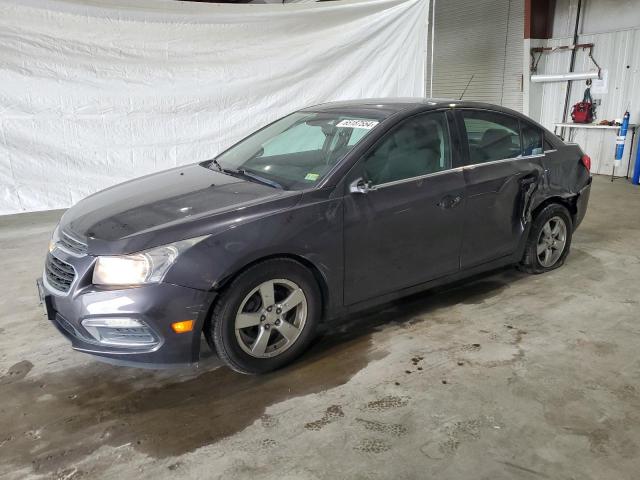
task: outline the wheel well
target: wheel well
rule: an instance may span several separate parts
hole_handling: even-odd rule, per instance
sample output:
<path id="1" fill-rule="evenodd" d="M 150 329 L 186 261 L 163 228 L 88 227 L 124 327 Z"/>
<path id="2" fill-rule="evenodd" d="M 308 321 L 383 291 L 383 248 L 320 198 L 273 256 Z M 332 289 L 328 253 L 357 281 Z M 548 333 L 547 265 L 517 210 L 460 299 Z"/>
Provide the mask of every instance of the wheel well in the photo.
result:
<path id="1" fill-rule="evenodd" d="M 557 197 L 551 197 L 546 199 L 537 206 L 532 213 L 532 217 L 535 218 L 542 209 L 549 205 L 554 203 L 562 205 L 568 210 L 571 216 L 572 222 L 575 223 L 575 218 L 577 213 L 576 198 L 578 197 L 572 197 L 567 198 Z"/>
<path id="2" fill-rule="evenodd" d="M 326 280 L 318 268 L 311 262 L 305 258 L 297 255 L 289 254 L 274 254 L 257 259 L 245 265 L 224 279 L 217 285 L 216 290 L 220 291 L 224 289 L 239 275 L 255 265 L 268 260 L 277 259 L 290 259 L 299 263 L 311 271 L 320 289 L 322 299 L 323 319 L 328 306 L 329 295 L 328 286 Z M 219 296 L 214 299 L 210 306 L 205 323 L 204 328 L 208 328 L 211 320 L 211 315 Z"/>

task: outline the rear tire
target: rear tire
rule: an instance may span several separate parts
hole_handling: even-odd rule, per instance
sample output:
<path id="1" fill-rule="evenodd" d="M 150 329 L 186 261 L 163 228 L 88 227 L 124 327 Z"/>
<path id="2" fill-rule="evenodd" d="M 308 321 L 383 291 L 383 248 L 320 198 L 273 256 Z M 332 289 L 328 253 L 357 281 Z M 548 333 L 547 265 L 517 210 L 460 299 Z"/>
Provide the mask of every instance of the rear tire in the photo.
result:
<path id="1" fill-rule="evenodd" d="M 262 374 L 282 367 L 292 361 L 304 351 L 313 339 L 322 314 L 322 302 L 320 289 L 312 272 L 295 260 L 284 258 L 262 261 L 238 275 L 221 294 L 214 308 L 209 328 L 205 330 L 205 336 L 211 347 L 215 349 L 219 357 L 232 369 L 242 374 Z"/>
<path id="2" fill-rule="evenodd" d="M 544 273 L 562 266 L 570 250 L 573 228 L 572 220 L 568 210 L 563 205 L 552 203 L 543 208 L 534 218 L 526 244 L 523 258 L 518 268 L 523 271 L 534 274 Z"/>

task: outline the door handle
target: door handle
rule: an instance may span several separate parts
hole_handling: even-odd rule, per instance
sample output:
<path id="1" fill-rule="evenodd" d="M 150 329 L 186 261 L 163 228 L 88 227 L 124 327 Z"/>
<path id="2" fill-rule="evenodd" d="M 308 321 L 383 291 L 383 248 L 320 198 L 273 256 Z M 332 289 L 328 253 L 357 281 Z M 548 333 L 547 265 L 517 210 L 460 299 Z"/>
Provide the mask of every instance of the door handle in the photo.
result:
<path id="1" fill-rule="evenodd" d="M 454 208 L 458 205 L 459 205 L 462 199 L 462 195 L 457 195 L 453 196 L 451 195 L 447 195 L 441 199 L 437 204 L 440 208 L 447 209 Z"/>

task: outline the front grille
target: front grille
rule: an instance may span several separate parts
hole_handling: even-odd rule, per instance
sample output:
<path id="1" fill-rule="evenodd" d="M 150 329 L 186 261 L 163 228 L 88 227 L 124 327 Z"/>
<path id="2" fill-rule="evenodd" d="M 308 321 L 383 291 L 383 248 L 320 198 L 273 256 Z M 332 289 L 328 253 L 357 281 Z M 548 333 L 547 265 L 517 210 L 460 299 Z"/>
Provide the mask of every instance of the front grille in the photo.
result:
<path id="1" fill-rule="evenodd" d="M 87 255 L 87 245 L 84 243 L 68 235 L 63 232 L 61 232 L 59 240 L 61 247 L 69 251 L 78 255 Z"/>
<path id="2" fill-rule="evenodd" d="M 46 261 L 45 266 L 46 279 L 51 286 L 57 290 L 64 293 L 68 292 L 75 278 L 75 271 L 71 265 L 49 254 Z"/>

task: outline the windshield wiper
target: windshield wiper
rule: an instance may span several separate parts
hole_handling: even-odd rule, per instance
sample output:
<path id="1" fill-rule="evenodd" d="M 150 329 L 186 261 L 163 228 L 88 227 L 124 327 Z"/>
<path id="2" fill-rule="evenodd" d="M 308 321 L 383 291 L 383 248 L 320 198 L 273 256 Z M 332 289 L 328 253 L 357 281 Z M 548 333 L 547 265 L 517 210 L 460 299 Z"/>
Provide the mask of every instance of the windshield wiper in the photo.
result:
<path id="1" fill-rule="evenodd" d="M 232 169 L 222 167 L 220 163 L 214 158 L 211 162 L 211 165 L 213 165 L 217 168 L 219 172 L 227 174 L 233 176 L 238 176 L 262 183 L 272 187 L 284 190 L 283 186 L 277 182 L 266 178 L 244 168 Z"/>
<path id="2" fill-rule="evenodd" d="M 224 172 L 224 170 L 223 168 L 218 161 L 214 158 L 213 160 L 212 158 L 212 164 L 215 165 L 220 172 Z"/>
<path id="3" fill-rule="evenodd" d="M 248 171 L 247 169 L 241 168 L 237 168 L 235 172 L 269 186 L 283 190 L 285 188 L 277 182 L 267 178 L 258 175 L 252 171 Z"/>

